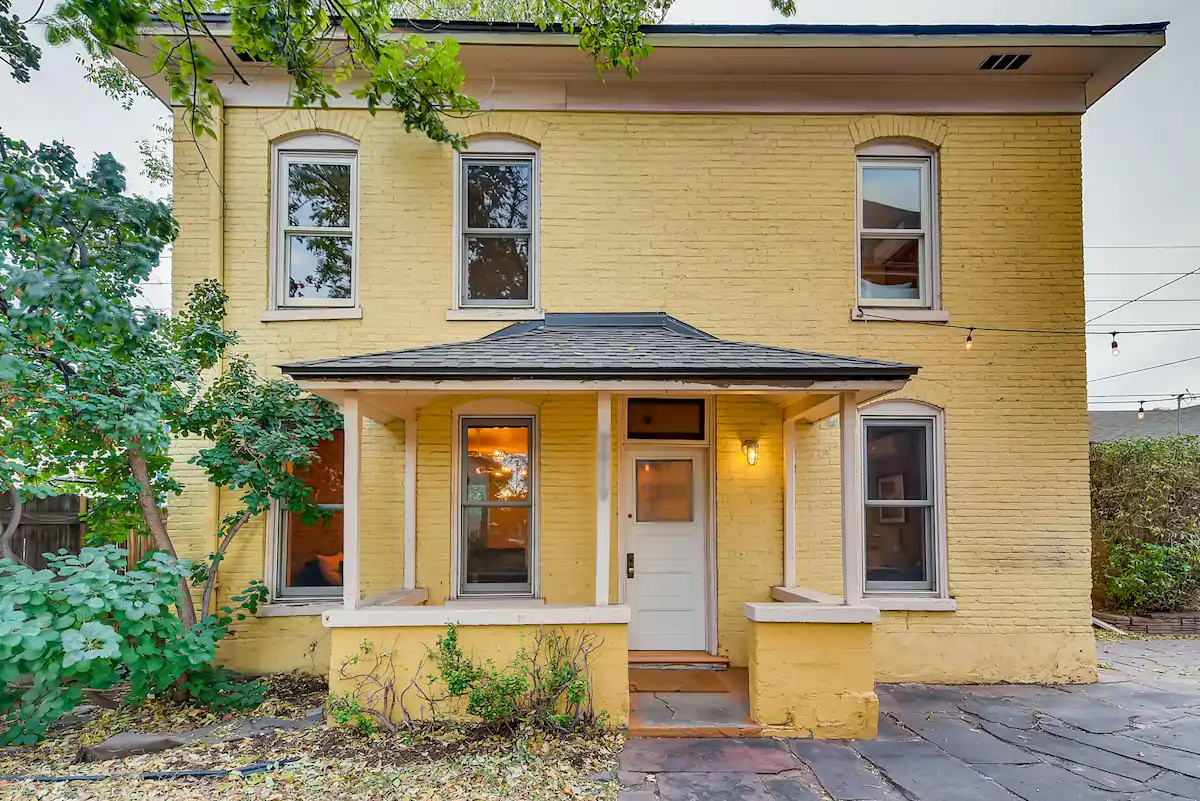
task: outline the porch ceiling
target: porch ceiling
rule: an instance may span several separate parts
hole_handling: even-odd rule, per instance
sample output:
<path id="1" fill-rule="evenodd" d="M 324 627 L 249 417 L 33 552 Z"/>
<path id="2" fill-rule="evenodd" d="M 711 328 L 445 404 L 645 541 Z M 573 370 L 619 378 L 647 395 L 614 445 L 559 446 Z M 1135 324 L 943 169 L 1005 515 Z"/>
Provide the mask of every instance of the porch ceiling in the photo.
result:
<path id="1" fill-rule="evenodd" d="M 337 401 L 345 391 L 358 391 L 365 412 L 374 419 L 398 417 L 445 393 L 514 392 L 667 392 L 763 394 L 782 406 L 784 419 L 818 419 L 836 413 L 838 391 L 859 391 L 864 402 L 897 389 L 920 368 L 909 364 L 722 340 L 663 313 L 549 314 L 545 320 L 515 324 L 477 340 L 433 346 L 287 364 L 280 368 L 312 392 Z"/>

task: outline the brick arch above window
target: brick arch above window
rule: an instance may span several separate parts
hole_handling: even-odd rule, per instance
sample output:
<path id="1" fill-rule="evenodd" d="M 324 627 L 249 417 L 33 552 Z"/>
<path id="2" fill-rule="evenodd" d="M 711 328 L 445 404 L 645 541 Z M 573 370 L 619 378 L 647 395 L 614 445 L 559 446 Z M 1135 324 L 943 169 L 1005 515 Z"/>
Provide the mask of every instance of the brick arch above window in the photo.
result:
<path id="1" fill-rule="evenodd" d="M 280 113 L 263 123 L 261 127 L 268 140 L 273 143 L 302 134 L 318 135 L 323 134 L 332 134 L 351 139 L 356 143 L 360 143 L 371 120 L 365 111 L 325 112 L 315 114 L 310 111 L 288 111 Z"/>
<path id="2" fill-rule="evenodd" d="M 850 124 L 849 129 L 853 144 L 858 148 L 875 140 L 914 140 L 934 149 L 940 148 L 948 135 L 948 124 L 939 118 L 907 115 L 874 115 L 876 116 L 859 117 Z"/>
<path id="3" fill-rule="evenodd" d="M 540 146 L 551 125 L 549 121 L 535 115 L 520 113 L 503 113 L 491 112 L 468 117 L 464 119 L 447 121 L 447 126 L 464 137 L 468 138 L 484 134 L 507 136 L 523 140 L 535 146 Z"/>

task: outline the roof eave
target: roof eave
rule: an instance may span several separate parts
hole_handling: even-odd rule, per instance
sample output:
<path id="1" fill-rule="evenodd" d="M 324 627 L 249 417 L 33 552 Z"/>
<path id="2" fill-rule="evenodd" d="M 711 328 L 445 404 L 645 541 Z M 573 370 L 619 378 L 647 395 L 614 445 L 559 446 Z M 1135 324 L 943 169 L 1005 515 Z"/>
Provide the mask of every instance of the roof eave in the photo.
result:
<path id="1" fill-rule="evenodd" d="M 875 381 L 905 381 L 917 374 L 919 367 L 905 365 L 893 367 L 828 369 L 816 371 L 784 370 L 751 371 L 605 370 L 588 369 L 572 370 L 535 370 L 503 371 L 494 369 L 480 370 L 435 370 L 421 371 L 380 368 L 307 368 L 302 365 L 282 365 L 283 373 L 296 380 L 314 381 L 376 380 L 383 381 L 602 381 L 625 380 L 708 383 L 716 385 L 746 383 L 791 383 L 852 380 Z"/>

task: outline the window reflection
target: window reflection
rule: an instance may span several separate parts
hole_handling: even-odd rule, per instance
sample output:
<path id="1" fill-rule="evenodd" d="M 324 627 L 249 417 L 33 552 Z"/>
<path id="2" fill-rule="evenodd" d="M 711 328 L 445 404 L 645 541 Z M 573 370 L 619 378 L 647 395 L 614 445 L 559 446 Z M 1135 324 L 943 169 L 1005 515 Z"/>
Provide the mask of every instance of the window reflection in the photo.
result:
<path id="1" fill-rule="evenodd" d="M 464 563 L 464 591 L 527 592 L 531 586 L 530 574 L 532 497 L 531 426 L 526 422 L 489 421 L 465 424 L 461 511 Z"/>
<path id="2" fill-rule="evenodd" d="M 283 589 L 297 588 L 338 587 L 342 585 L 343 559 L 343 431 L 336 431 L 332 440 L 322 440 L 315 449 L 317 458 L 305 469 L 296 471 L 296 475 L 311 491 L 310 500 L 332 513 L 327 519 L 306 522 L 297 514 L 288 512 L 284 515 L 286 567 Z"/>
<path id="3" fill-rule="evenodd" d="M 288 225 L 295 227 L 323 227 L 350 228 L 351 188 L 351 167 L 347 164 L 292 163 L 288 164 Z"/>
<path id="4" fill-rule="evenodd" d="M 288 239 L 288 293 L 290 298 L 351 298 L 352 258 L 352 238 L 340 236 L 290 235 Z"/>
<path id="5" fill-rule="evenodd" d="M 529 237 L 472 237 L 468 236 L 467 242 L 468 277 L 467 286 L 469 299 L 505 300 L 529 300 Z"/>
<path id="6" fill-rule="evenodd" d="M 467 205 L 466 228 L 471 229 L 508 229 L 527 230 L 530 226 L 531 175 L 532 169 L 530 163 L 504 164 L 500 163 L 492 164 L 468 163 L 466 167 L 467 179 L 466 201 Z"/>

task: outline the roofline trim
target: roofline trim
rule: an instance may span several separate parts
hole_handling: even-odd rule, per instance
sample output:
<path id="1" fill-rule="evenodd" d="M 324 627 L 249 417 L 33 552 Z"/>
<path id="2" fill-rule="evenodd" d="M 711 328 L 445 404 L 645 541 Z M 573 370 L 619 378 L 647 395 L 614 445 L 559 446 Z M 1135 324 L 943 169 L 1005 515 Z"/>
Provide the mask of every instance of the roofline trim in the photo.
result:
<path id="1" fill-rule="evenodd" d="M 1104 37 L 1106 46 L 1147 46 L 1146 37 L 1163 37 L 1170 22 L 1152 22 L 1097 25 L 989 25 L 985 24 L 879 25 L 789 24 L 751 25 L 707 25 L 685 24 L 646 25 L 640 28 L 652 45 L 706 47 L 751 46 L 783 47 L 798 46 L 931 46 L 964 45 L 963 38 L 975 39 L 968 44 L 983 47 L 990 43 L 1032 46 L 1045 43 L 1027 40 L 1055 39 L 1054 45 L 1087 44 L 1096 37 Z M 547 26 L 543 31 L 536 24 L 521 22 L 445 21 L 396 18 L 392 20 L 394 33 L 416 33 L 434 40 L 453 35 L 461 43 L 485 43 L 559 45 L 576 43 L 572 34 L 565 33 L 560 25 Z M 216 37 L 229 37 L 230 15 L 209 13 L 201 15 Z M 153 34 L 179 33 L 175 26 L 152 24 L 146 32 Z M 837 44 L 839 39 L 867 41 Z"/>
<path id="2" fill-rule="evenodd" d="M 537 381 L 546 380 L 591 381 L 634 379 L 670 382 L 681 381 L 715 383 L 758 381 L 802 381 L 807 382 L 850 379 L 872 381 L 906 380 L 916 375 L 920 368 L 908 365 L 825 368 L 812 370 L 742 369 L 724 371 L 633 368 L 629 369 L 549 368 L 543 370 L 524 368 L 507 371 L 495 367 L 448 370 L 444 368 L 408 369 L 349 367 L 340 368 L 314 367 L 296 364 L 278 366 L 283 373 L 296 380 L 336 380 L 359 379 L 390 381 Z"/>

